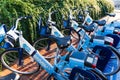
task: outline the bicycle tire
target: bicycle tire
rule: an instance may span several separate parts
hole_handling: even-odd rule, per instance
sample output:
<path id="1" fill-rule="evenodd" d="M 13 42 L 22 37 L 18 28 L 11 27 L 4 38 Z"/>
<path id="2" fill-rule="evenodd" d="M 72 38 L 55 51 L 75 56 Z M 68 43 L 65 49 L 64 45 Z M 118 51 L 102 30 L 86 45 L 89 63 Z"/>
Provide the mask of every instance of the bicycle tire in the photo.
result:
<path id="1" fill-rule="evenodd" d="M 32 74 L 38 71 L 39 71 L 40 67 L 38 63 L 33 60 L 33 58 L 31 61 L 31 55 L 29 58 L 28 56 L 29 55 L 24 52 L 22 53 L 24 54 L 23 61 L 26 60 L 22 66 L 20 64 L 20 66 L 15 62 L 18 62 L 18 56 L 14 56 L 17 55 L 18 55 L 18 51 L 14 50 L 7 50 L 3 52 L 1 56 L 1 61 L 3 65 L 4 66 L 8 69 L 14 72 L 21 74 Z M 26 54 L 27 56 L 27 57 L 25 56 Z"/>
<path id="2" fill-rule="evenodd" d="M 116 64 L 117 64 L 115 70 L 111 71 L 113 72 L 108 73 L 104 73 L 105 76 L 108 76 L 113 75 L 119 72 L 120 68 L 120 55 L 118 51 L 113 47 L 111 46 L 106 46 L 109 48 L 113 51 L 114 56 L 115 56 L 117 61 Z M 113 55 L 112 54 L 112 56 L 113 56 Z"/>
<path id="3" fill-rule="evenodd" d="M 43 51 L 42 50 L 44 51 L 44 54 L 41 55 L 45 57 L 43 58 L 50 59 L 51 59 L 55 57 L 56 48 L 57 46 L 55 42 L 54 42 L 48 38 L 41 38 L 37 39 L 33 44 L 33 47 L 39 51 Z M 48 46 L 48 41 L 51 41 L 49 45 Z M 40 53 L 41 53 L 42 52 L 40 52 Z"/>

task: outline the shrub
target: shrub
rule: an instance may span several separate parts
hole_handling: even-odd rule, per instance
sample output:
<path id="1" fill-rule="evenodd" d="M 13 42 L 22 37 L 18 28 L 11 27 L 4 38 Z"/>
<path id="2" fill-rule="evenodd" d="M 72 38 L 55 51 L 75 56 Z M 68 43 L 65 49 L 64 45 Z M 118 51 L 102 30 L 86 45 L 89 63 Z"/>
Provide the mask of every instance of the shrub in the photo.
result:
<path id="1" fill-rule="evenodd" d="M 85 6 L 90 6 L 94 7 L 94 9 L 90 9 L 90 14 L 94 19 L 98 19 L 104 16 L 106 11 L 109 12 L 113 11 L 114 8 L 112 3 L 108 2 L 108 0 L 1 0 L 0 3 L 0 23 L 2 23 L 6 24 L 10 27 L 15 23 L 15 19 L 16 19 L 21 16 L 32 15 L 33 17 L 33 19 L 31 20 L 25 20 L 21 21 L 21 24 L 19 24 L 19 29 L 22 29 L 24 37 L 32 43 L 36 37 L 37 36 L 36 29 L 36 24 L 40 14 L 40 16 L 42 16 L 44 22 L 42 23 L 45 23 L 48 17 L 48 13 L 53 10 L 58 10 L 58 13 L 53 16 L 56 16 L 52 19 L 56 21 L 59 29 L 63 28 L 62 27 L 61 22 L 62 24 L 62 15 L 65 15 L 67 17 L 69 10 L 70 9 L 75 7 L 83 10 L 87 7 Z"/>

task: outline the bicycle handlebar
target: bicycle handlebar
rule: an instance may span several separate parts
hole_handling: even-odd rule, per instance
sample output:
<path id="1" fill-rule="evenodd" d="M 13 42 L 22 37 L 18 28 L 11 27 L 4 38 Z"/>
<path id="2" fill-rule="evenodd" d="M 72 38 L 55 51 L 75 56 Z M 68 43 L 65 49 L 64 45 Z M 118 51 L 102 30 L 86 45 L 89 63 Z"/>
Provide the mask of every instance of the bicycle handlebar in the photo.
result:
<path id="1" fill-rule="evenodd" d="M 51 15 L 55 13 L 57 13 L 56 9 L 55 11 L 50 12 L 49 15 L 48 20 L 48 24 L 51 25 L 53 24 L 54 25 L 57 23 L 53 21 L 52 20 Z"/>
<path id="2" fill-rule="evenodd" d="M 72 14 L 72 11 L 77 11 L 77 9 L 79 14 L 81 10 L 80 8 L 80 10 L 76 8 L 72 8 L 74 9 L 69 9 L 69 18 L 72 19 L 74 18 Z M 85 14 L 89 14 L 89 10 L 87 9 L 91 8 L 95 8 L 91 6 L 87 6 L 85 10 L 84 9 Z"/>
<path id="3" fill-rule="evenodd" d="M 69 19 L 73 19 L 74 18 L 72 14 L 72 11 L 77 11 L 77 8 L 72 8 L 74 9 L 69 9 Z M 62 19 L 64 19 L 64 17 L 66 16 L 62 15 Z"/>
<path id="4" fill-rule="evenodd" d="M 52 14 L 58 12 L 56 10 L 49 13 L 48 21 L 51 21 L 51 16 Z"/>
<path id="5" fill-rule="evenodd" d="M 31 16 L 27 16 L 23 17 L 19 17 L 16 21 L 15 27 L 14 30 L 16 30 L 18 25 L 18 22 L 23 19 L 28 19 L 33 17 Z"/>
<path id="6" fill-rule="evenodd" d="M 75 8 L 73 9 L 69 9 L 69 19 L 74 19 L 73 14 L 72 16 L 72 11 L 77 11 L 77 9 Z"/>

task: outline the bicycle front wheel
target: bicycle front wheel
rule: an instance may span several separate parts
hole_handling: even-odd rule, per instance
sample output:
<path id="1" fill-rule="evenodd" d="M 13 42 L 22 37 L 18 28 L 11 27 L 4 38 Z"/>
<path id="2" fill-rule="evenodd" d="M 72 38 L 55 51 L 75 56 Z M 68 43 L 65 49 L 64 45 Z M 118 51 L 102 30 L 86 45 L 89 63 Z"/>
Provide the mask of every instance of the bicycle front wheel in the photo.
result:
<path id="1" fill-rule="evenodd" d="M 56 47 L 57 49 L 57 44 L 53 41 L 48 38 L 40 38 L 38 39 L 34 42 L 33 47 L 35 47 L 35 49 L 36 49 L 40 52 L 43 57 L 44 55 L 44 58 L 49 59 L 51 59 L 55 57 Z M 43 52 L 44 52 L 44 53 L 43 54 Z"/>
<path id="2" fill-rule="evenodd" d="M 24 51 L 23 52 L 21 65 L 19 64 L 19 60 L 20 61 L 18 57 L 19 53 L 18 51 L 14 50 L 8 50 L 4 52 L 3 52 L 1 56 L 1 61 L 4 66 L 10 70 L 17 73 L 24 74 L 30 74 L 34 73 L 39 70 L 40 67 L 38 63 L 34 61 L 32 57 L 30 56 Z"/>

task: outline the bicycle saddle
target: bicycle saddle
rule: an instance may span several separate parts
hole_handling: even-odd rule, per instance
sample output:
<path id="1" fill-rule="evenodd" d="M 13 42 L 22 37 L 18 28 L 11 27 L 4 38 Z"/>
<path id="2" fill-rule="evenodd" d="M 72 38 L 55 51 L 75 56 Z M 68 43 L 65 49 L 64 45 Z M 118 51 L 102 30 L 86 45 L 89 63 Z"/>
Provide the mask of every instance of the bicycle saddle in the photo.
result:
<path id="1" fill-rule="evenodd" d="M 98 45 L 103 44 L 101 45 L 105 44 L 109 45 L 113 45 L 113 38 L 112 38 L 108 36 L 101 36 L 93 35 L 92 34 L 91 39 L 90 41 L 95 44 L 100 44 Z"/>
<path id="2" fill-rule="evenodd" d="M 88 32 L 93 32 L 95 27 L 94 24 L 89 24 L 91 25 L 86 25 L 82 26 L 83 29 Z"/>
<path id="3" fill-rule="evenodd" d="M 94 20 L 93 22 L 98 24 L 99 26 L 103 26 L 107 23 L 106 22 L 105 20 Z"/>
<path id="4" fill-rule="evenodd" d="M 70 44 L 71 37 L 69 36 L 62 37 L 62 38 L 51 35 L 51 36 L 48 37 L 53 40 L 57 43 L 57 46 L 62 49 L 63 48 L 65 48 L 69 46 Z"/>
<path id="5" fill-rule="evenodd" d="M 115 17 L 117 15 L 114 13 L 107 13 L 105 14 L 111 17 Z"/>
<path id="6" fill-rule="evenodd" d="M 18 80 L 20 76 L 16 73 L 12 73 L 5 76 L 1 77 L 0 76 L 0 80 Z"/>

